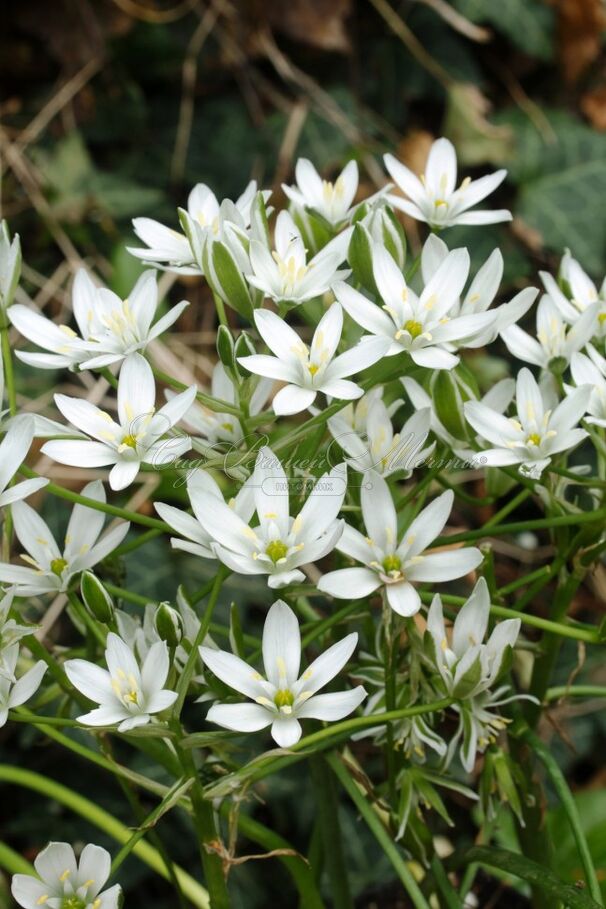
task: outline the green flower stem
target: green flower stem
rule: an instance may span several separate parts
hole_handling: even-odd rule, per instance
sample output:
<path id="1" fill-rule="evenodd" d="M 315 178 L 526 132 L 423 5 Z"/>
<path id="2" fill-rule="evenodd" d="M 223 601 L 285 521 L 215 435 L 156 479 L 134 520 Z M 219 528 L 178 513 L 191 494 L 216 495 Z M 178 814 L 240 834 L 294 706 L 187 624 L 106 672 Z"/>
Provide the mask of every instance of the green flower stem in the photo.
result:
<path id="1" fill-rule="evenodd" d="M 15 384 L 11 349 L 9 335 L 9 326 L 7 320 L 6 313 L 0 308 L 1 319 L 0 326 L 2 356 L 5 382 L 10 414 L 14 416 L 17 412 L 16 389 Z"/>
<path id="2" fill-rule="evenodd" d="M 219 324 L 224 326 L 229 329 L 229 324 L 226 313 L 225 306 L 224 302 L 218 294 L 213 293 L 213 296 L 218 318 Z"/>
<path id="3" fill-rule="evenodd" d="M 529 693 L 535 697 L 539 703 L 526 702 L 524 711 L 529 726 L 533 728 L 537 723 L 541 713 L 541 706 L 549 686 L 561 644 L 561 635 L 557 632 L 550 634 L 545 634 L 541 642 L 542 652 L 534 661 Z M 566 614 L 572 600 L 583 578 L 583 574 L 574 572 L 570 574 L 564 574 L 556 591 L 551 611 L 556 625 L 565 620 Z"/>
<path id="4" fill-rule="evenodd" d="M 540 580 L 546 583 L 554 577 L 554 574 L 551 565 L 544 565 L 535 571 L 528 574 L 524 574 L 519 578 L 512 582 L 497 589 L 498 596 L 503 597 L 508 595 L 523 587 L 527 586 L 535 581 Z"/>
<path id="5" fill-rule="evenodd" d="M 164 533 L 173 533 L 172 529 L 166 524 L 160 520 L 106 503 L 100 502 L 85 496 L 80 495 L 51 482 L 45 487 L 45 491 L 53 495 L 76 504 L 80 504 L 115 517 L 123 518 L 128 521 L 152 528 Z M 39 474 L 24 465 L 18 470 L 25 478 L 38 478 Z"/>
<path id="6" fill-rule="evenodd" d="M 196 396 L 198 402 L 213 412 L 230 414 L 237 417 L 240 417 L 240 409 L 231 404 L 199 391 Z M 166 373 L 154 367 L 153 372 L 154 376 L 162 382 L 178 391 L 183 391 L 188 389 L 188 385 L 175 379 Z"/>
<path id="7" fill-rule="evenodd" d="M 324 909 L 324 904 L 318 892 L 312 871 L 303 858 L 298 855 L 282 855 L 277 856 L 291 875 L 299 893 L 301 909 Z M 249 816 L 240 813 L 237 820 L 238 827 L 242 834 L 252 841 L 271 851 L 276 850 L 294 851 L 290 843 Z M 221 813 L 227 817 L 231 806 L 226 801 L 221 806 Z"/>
<path id="8" fill-rule="evenodd" d="M 559 621 L 548 620 L 511 609 L 491 604 L 490 609 L 491 614 L 501 618 L 519 618 L 523 623 L 563 637 L 595 644 L 603 643 L 600 637 L 598 629 L 571 620 Z M 461 606 L 466 602 L 465 598 L 441 593 L 441 600 L 446 604 Z M 421 600 L 429 604 L 433 598 L 433 593 L 426 591 L 420 591 Z"/>
<path id="9" fill-rule="evenodd" d="M 132 831 L 106 811 L 84 797 L 65 786 L 45 776 L 23 768 L 5 764 L 0 766 L 0 782 L 17 785 L 39 793 L 63 805 L 82 817 L 119 843 L 124 844 L 129 841 Z M 210 909 L 209 893 L 193 878 L 179 866 L 174 867 L 183 892 L 197 909 Z M 156 850 L 144 841 L 140 841 L 133 847 L 133 853 L 159 875 L 168 880 L 169 876 L 162 858 Z"/>
<path id="10" fill-rule="evenodd" d="M 574 685 L 568 686 L 565 685 L 561 686 L 555 686 L 548 689 L 545 698 L 546 701 L 551 701 L 569 697 L 606 697 L 606 686 L 590 685 Z"/>
<path id="11" fill-rule="evenodd" d="M 9 712 L 9 721 L 14 722 L 29 724 L 45 729 L 49 726 L 59 727 L 82 728 L 80 723 L 74 719 L 57 716 L 42 716 L 18 708 Z"/>
<path id="12" fill-rule="evenodd" d="M 220 854 L 216 850 L 220 847 L 221 841 L 215 823 L 213 803 L 205 799 L 203 790 L 195 764 L 191 753 L 176 746 L 176 751 L 186 777 L 194 780 L 191 797 L 194 824 L 197 836 L 204 877 L 210 898 L 210 909 L 229 909 L 230 902 Z M 175 728 L 179 726 L 178 720 L 174 719 Z"/>
<path id="13" fill-rule="evenodd" d="M 103 583 L 106 590 L 113 596 L 122 599 L 124 599 L 136 605 L 144 607 L 149 603 L 155 602 L 154 600 L 105 581 Z"/>
<path id="14" fill-rule="evenodd" d="M 552 517 L 490 526 L 488 534 L 484 527 L 459 533 L 437 537 L 429 548 L 460 542 L 467 542 L 479 539 L 485 536 L 504 535 L 544 529 L 551 529 L 557 527 L 571 526 L 575 527 L 580 524 L 603 523 L 606 519 L 606 507 L 595 511 L 566 515 L 561 515 Z"/>
<path id="15" fill-rule="evenodd" d="M 203 642 L 208 632 L 214 610 L 216 606 L 222 585 L 227 575 L 225 568 L 221 565 L 214 580 L 208 603 L 203 615 L 196 637 L 192 643 L 192 647 L 177 686 L 177 692 L 178 696 L 173 709 L 173 716 L 177 721 L 180 716 L 199 654 L 198 649 Z"/>
<path id="16" fill-rule="evenodd" d="M 0 842 L 0 867 L 12 874 L 23 873 L 21 874 L 35 875 L 35 870 L 33 866 L 18 853 L 13 850 L 4 843 Z"/>
<path id="17" fill-rule="evenodd" d="M 310 758 L 309 763 L 316 801 L 316 809 L 320 824 L 325 864 L 329 878 L 334 909 L 353 909 L 353 905 L 342 847 L 342 839 L 338 813 L 338 803 L 333 778 L 324 756 L 315 755 Z"/>
<path id="18" fill-rule="evenodd" d="M 395 709 L 396 699 L 396 685 L 397 657 L 395 643 L 396 625 L 392 611 L 384 592 L 383 599 L 384 664 L 385 700 L 386 712 L 391 712 Z M 387 779 L 387 787 L 390 810 L 394 811 L 396 804 L 396 757 L 394 743 L 393 727 L 392 723 L 387 723 L 386 728 L 385 753 L 385 759 Z"/>
<path id="19" fill-rule="evenodd" d="M 427 902 L 406 862 L 394 842 L 391 835 L 385 828 L 371 805 L 367 800 L 349 772 L 336 754 L 330 754 L 326 759 L 329 765 L 357 808 L 368 827 L 375 837 L 400 879 L 415 909 L 431 909 Z"/>
<path id="20" fill-rule="evenodd" d="M 103 626 L 91 616 L 84 605 L 76 595 L 71 590 L 68 594 L 68 600 L 73 610 L 77 617 L 83 624 L 88 635 L 89 635 L 105 648 L 106 644 L 106 634 L 103 630 Z"/>
<path id="21" fill-rule="evenodd" d="M 143 821 L 139 823 L 139 828 L 133 833 L 128 842 L 123 845 L 119 852 L 114 858 L 111 865 L 111 874 L 114 876 L 117 870 L 131 853 L 136 845 L 157 822 L 162 816 L 172 805 L 177 803 L 180 792 L 184 790 L 187 785 L 191 785 L 190 781 L 184 781 L 180 779 L 168 790 L 160 803 L 147 815 Z"/>
<path id="22" fill-rule="evenodd" d="M 489 519 L 484 525 L 484 531 L 499 524 L 502 520 L 505 517 L 517 509 L 517 507 L 529 498 L 532 492 L 527 488 L 524 488 Z"/>
<path id="23" fill-rule="evenodd" d="M 49 725 L 47 716 L 43 718 L 30 713 L 22 708 L 17 708 L 18 713 L 11 713 L 11 720 L 28 723 L 43 732 L 45 736 L 55 741 L 69 751 L 111 773 L 129 780 L 142 789 L 161 798 L 165 796 L 169 788 L 108 758 L 99 752 L 87 747 L 77 740 L 60 732 L 55 728 L 55 724 Z"/>
<path id="24" fill-rule="evenodd" d="M 140 534 L 134 539 L 122 544 L 113 551 L 113 556 L 118 557 L 123 556 L 136 550 L 150 541 L 162 535 L 164 531 L 158 528 L 159 529 L 150 529 Z"/>
<path id="25" fill-rule="evenodd" d="M 582 826 L 577 807 L 572 794 L 558 765 L 545 743 L 535 734 L 527 728 L 520 737 L 529 744 L 535 754 L 539 757 L 547 772 L 569 822 L 585 874 L 586 883 L 592 898 L 602 907 L 604 904 L 598 879 L 589 847 Z"/>

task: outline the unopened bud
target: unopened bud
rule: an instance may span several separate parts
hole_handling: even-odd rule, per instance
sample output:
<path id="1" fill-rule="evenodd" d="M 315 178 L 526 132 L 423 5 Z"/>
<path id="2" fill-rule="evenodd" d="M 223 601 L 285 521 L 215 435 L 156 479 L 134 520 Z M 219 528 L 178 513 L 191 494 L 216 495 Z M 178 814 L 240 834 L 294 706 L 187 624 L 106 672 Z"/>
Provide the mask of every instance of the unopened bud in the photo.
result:
<path id="1" fill-rule="evenodd" d="M 92 571 L 84 571 L 81 578 L 81 584 L 80 588 L 82 601 L 93 617 L 104 624 L 109 624 L 113 621 L 115 612 L 113 600 L 101 582 Z"/>
<path id="2" fill-rule="evenodd" d="M 154 619 L 155 628 L 160 638 L 167 643 L 169 647 L 176 648 L 180 643 L 183 637 L 184 631 L 184 625 L 182 617 L 176 609 L 172 607 L 166 602 L 162 602 L 157 608 Z"/>

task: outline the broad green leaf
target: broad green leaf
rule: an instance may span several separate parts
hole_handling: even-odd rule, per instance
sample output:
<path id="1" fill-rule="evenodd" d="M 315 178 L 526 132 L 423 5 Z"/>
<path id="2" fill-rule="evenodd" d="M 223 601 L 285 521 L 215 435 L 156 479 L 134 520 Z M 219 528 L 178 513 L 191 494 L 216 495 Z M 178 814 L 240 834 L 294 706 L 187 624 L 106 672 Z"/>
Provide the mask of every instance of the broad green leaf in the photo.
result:
<path id="1" fill-rule="evenodd" d="M 606 789 L 578 792 L 574 796 L 581 822 L 595 866 L 598 871 L 606 868 Z M 559 806 L 549 812 L 547 822 L 555 848 L 555 857 L 559 874 L 568 881 L 574 881 L 582 877 L 578 849 L 564 810 Z M 606 899 L 606 876 L 600 883 L 602 893 Z"/>
<path id="2" fill-rule="evenodd" d="M 477 863 L 494 868 L 521 879 L 548 896 L 561 900 L 570 909 L 600 909 L 599 905 L 582 890 L 564 883 L 553 871 L 521 855 L 508 850 L 485 846 L 479 846 L 469 850 L 464 858 L 467 863 Z"/>
<path id="3" fill-rule="evenodd" d="M 507 36 L 513 44 L 531 56 L 544 61 L 553 60 L 555 29 L 555 10 L 540 0 L 503 0 L 503 2 L 493 2 L 485 0 L 451 0 L 453 6 L 467 18 L 474 22 L 489 23 L 496 30 Z"/>
<path id="4" fill-rule="evenodd" d="M 606 158 L 581 161 L 557 173 L 549 174 L 523 186 L 514 213 L 529 227 L 537 232 L 545 246 L 557 252 L 562 252 L 567 246 L 586 270 L 596 276 L 604 272 L 604 251 L 606 247 L 606 210 L 602 202 L 606 195 Z"/>

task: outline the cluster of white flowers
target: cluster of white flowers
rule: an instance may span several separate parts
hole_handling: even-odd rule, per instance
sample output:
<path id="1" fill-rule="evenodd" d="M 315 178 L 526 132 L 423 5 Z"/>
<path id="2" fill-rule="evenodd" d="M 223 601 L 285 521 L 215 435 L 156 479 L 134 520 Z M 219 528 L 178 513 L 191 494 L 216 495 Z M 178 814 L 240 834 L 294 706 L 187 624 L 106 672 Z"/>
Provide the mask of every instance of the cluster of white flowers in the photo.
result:
<path id="1" fill-rule="evenodd" d="M 358 203 L 358 168 L 351 161 L 333 184 L 323 180 L 307 159 L 297 162 L 296 185 L 283 187 L 291 208 L 277 214 L 272 240 L 267 222 L 269 194 L 251 183 L 237 201 L 219 201 L 206 185 L 196 185 L 180 215 L 182 233 L 144 217 L 133 223 L 143 246 L 129 251 L 149 265 L 124 301 L 82 269 L 75 276 L 71 298 L 75 327 L 57 324 L 29 306 L 13 302 L 21 253 L 4 228 L 0 237 L 0 307 L 20 334 L 43 351 L 15 351 L 24 364 L 42 369 L 99 370 L 112 381 L 106 410 L 78 396 L 54 395 L 63 425 L 12 413 L 0 446 L 0 506 L 11 506 L 11 524 L 27 565 L 0 562 L 0 583 L 11 585 L 0 605 L 0 725 L 37 690 L 46 667 L 40 662 L 16 678 L 21 638 L 31 632 L 11 615 L 12 598 L 64 593 L 73 597 L 76 580 L 116 550 L 130 529 L 123 521 L 102 535 L 107 505 L 104 483 L 97 478 L 80 491 L 61 547 L 36 510 L 22 501 L 47 483 L 37 477 L 11 486 L 35 436 L 47 437 L 41 452 L 56 463 L 87 469 L 108 468 L 111 491 L 125 490 L 142 471 L 175 469 L 184 475 L 190 509 L 154 502 L 174 549 L 217 562 L 241 576 L 256 575 L 294 599 L 299 584 L 311 595 L 384 604 L 384 636 L 393 623 L 416 616 L 426 640 L 408 623 L 410 650 L 424 665 L 428 697 L 448 696 L 461 722 L 448 744 L 435 728 L 436 717 L 403 718 L 397 734 L 406 754 L 423 760 L 427 746 L 448 766 L 457 748 L 466 771 L 506 725 L 498 710 L 508 689 L 499 684 L 520 630 L 519 620 L 501 622 L 483 644 L 491 607 L 487 585 L 481 578 L 448 632 L 437 593 L 425 618 L 421 612 L 429 587 L 474 576 L 484 557 L 477 547 L 447 543 L 456 494 L 449 488 L 434 497 L 431 481 L 403 491 L 399 484 L 439 456 L 456 457 L 475 470 L 517 466 L 525 479 L 537 480 L 596 427 L 606 427 L 606 300 L 567 252 L 558 279 L 542 274 L 545 293 L 538 304 L 536 340 L 515 324 L 529 311 L 539 291 L 530 287 L 495 307 L 504 261 L 496 249 L 471 279 L 468 249 L 450 249 L 436 232 L 455 225 L 485 225 L 510 219 L 510 212 L 473 209 L 502 183 L 505 171 L 459 184 L 453 146 L 445 138 L 434 143 L 421 179 L 388 154 L 384 163 L 396 184 Z M 165 613 L 177 636 L 169 641 L 150 611 L 142 625 L 120 611 L 103 628 L 105 669 L 92 659 L 66 659 L 64 670 L 74 688 L 97 707 L 76 717 L 84 726 L 116 726 L 121 733 L 170 720 L 182 684 L 215 701 L 225 685 L 250 699 L 251 703 L 214 702 L 206 719 L 233 731 L 253 733 L 268 726 L 277 745 L 290 748 L 302 735 L 300 720 L 339 721 L 357 709 L 367 695 L 361 684 L 339 692 L 316 693 L 343 670 L 356 649 L 357 633 L 349 634 L 317 656 L 302 674 L 299 621 L 290 606 L 279 599 L 267 613 L 262 640 L 263 676 L 237 655 L 219 650 L 184 599 L 178 613 Z M 162 314 L 155 269 L 205 277 L 222 313 L 227 303 L 252 333 L 220 329 L 210 395 L 154 372 L 149 344 L 173 325 L 188 304 L 185 300 Z M 108 909 L 117 904 L 117 888 L 100 893 L 110 870 L 106 851 L 87 845 L 77 865 L 71 846 L 53 843 L 35 860 L 39 879 L 18 875 L 13 882 L 14 897 L 23 907 L 73 905 Z M 460 354 L 500 340 L 517 359 L 540 369 L 539 381 L 526 366 L 482 395 Z M 404 234 L 393 209 L 428 224 L 432 230 L 412 266 L 406 270 Z M 304 444 L 306 461 L 298 460 L 288 435 L 270 430 L 279 418 L 308 411 L 308 423 L 295 441 Z M 225 475 L 185 456 L 193 451 L 224 456 Z M 386 701 L 384 676 L 364 709 L 369 716 Z M 423 695 L 404 681 L 396 703 L 410 707 Z M 156 379 L 169 386 L 158 409 Z M 251 421 L 269 436 L 251 435 Z"/>

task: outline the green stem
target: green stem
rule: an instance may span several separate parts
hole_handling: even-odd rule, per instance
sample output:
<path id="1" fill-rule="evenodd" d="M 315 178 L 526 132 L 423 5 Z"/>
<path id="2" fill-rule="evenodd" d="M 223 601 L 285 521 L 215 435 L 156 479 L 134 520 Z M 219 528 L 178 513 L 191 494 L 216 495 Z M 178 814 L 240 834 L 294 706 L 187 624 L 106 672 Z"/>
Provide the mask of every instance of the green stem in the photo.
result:
<path id="1" fill-rule="evenodd" d="M 485 536 L 504 535 L 544 529 L 551 529 L 557 527 L 561 527 L 602 522 L 606 521 L 606 508 L 594 511 L 567 515 L 561 515 L 552 517 L 492 526 L 487 534 L 484 527 L 460 533 L 437 537 L 431 544 L 430 548 L 458 542 L 466 542 L 479 539 Z"/>
<path id="2" fill-rule="evenodd" d="M 532 728 L 536 725 L 541 713 L 541 706 L 549 685 L 561 645 L 561 637 L 557 632 L 543 635 L 542 643 L 542 653 L 534 661 L 529 693 L 535 697 L 539 703 L 526 702 L 525 707 L 525 713 L 528 724 Z M 552 608 L 552 613 L 558 625 L 564 618 L 574 595 L 583 577 L 573 573 L 568 575 L 564 574 L 562 581 L 557 588 Z"/>
<path id="3" fill-rule="evenodd" d="M 156 529 L 161 532 L 172 534 L 172 530 L 169 526 L 160 520 L 106 503 L 100 502 L 85 496 L 80 495 L 51 482 L 45 488 L 45 492 L 76 504 L 80 504 L 115 517 L 119 517 L 131 522 L 140 524 L 147 527 Z M 24 465 L 19 468 L 19 473 L 28 478 L 38 478 L 39 474 Z"/>
<path id="4" fill-rule="evenodd" d="M 392 837 L 362 793 L 354 780 L 336 754 L 332 754 L 325 758 L 341 784 L 356 806 L 369 829 L 373 834 L 399 877 L 415 909 L 431 909 L 427 902 L 406 862 L 393 841 Z"/>
<path id="5" fill-rule="evenodd" d="M 0 781 L 23 787 L 39 793 L 67 807 L 104 832 L 120 844 L 125 844 L 131 838 L 131 831 L 112 815 L 84 797 L 50 778 L 26 769 L 9 765 L 0 765 Z M 209 895 L 204 888 L 179 866 L 174 867 L 184 893 L 197 909 L 210 909 Z M 159 853 L 143 840 L 134 846 L 133 853 L 158 874 L 168 880 L 169 876 L 162 858 Z"/>
<path id="6" fill-rule="evenodd" d="M 318 751 L 327 749 L 349 739 L 352 733 L 362 729 L 383 725 L 387 722 L 413 716 L 442 711 L 449 707 L 454 702 L 449 697 L 444 699 L 426 704 L 421 704 L 366 716 L 356 717 L 336 723 L 303 737 L 289 749 L 290 754 L 277 756 L 270 755 L 255 760 L 222 780 L 219 784 L 210 784 L 205 790 L 208 797 L 214 797 L 217 790 L 228 792 L 240 788 L 243 779 L 248 784 L 258 781 L 282 768 L 300 760 L 307 756 L 307 749 Z M 193 748 L 198 746 L 198 736 L 194 734 L 185 738 L 181 743 L 182 747 Z"/>
<path id="7" fill-rule="evenodd" d="M 517 509 L 517 507 L 530 497 L 531 493 L 530 489 L 524 488 L 513 498 L 508 502 L 487 521 L 484 526 L 484 531 L 498 524 L 505 517 Z"/>
<path id="8" fill-rule="evenodd" d="M 199 402 L 208 409 L 214 412 L 232 414 L 230 415 L 240 417 L 240 410 L 232 404 L 201 392 L 198 392 L 196 397 Z M 189 386 L 179 381 L 162 371 L 154 367 L 153 372 L 156 378 L 163 382 L 167 385 L 179 391 L 187 390 Z"/>
<path id="9" fill-rule="evenodd" d="M 323 855 L 329 878 L 334 909 L 353 909 L 353 905 L 342 847 L 342 839 L 338 813 L 338 802 L 335 790 L 333 777 L 324 757 L 314 754 L 310 759 L 309 765 L 314 785 L 314 794 L 316 798 L 316 808 L 319 820 L 323 844 Z"/>
<path id="10" fill-rule="evenodd" d="M 17 413 L 16 391 L 9 335 L 9 327 L 6 321 L 6 314 L 2 310 L 2 323 L 0 327 L 1 337 L 2 358 L 6 388 L 10 414 L 13 416 Z"/>
<path id="11" fill-rule="evenodd" d="M 562 698 L 573 697 L 606 697 L 606 686 L 590 685 L 584 685 L 572 686 L 564 685 L 549 688 L 546 693 L 545 700 L 549 701 L 558 700 Z"/>
<path id="12" fill-rule="evenodd" d="M 180 716 L 195 668 L 196 662 L 199 656 L 198 649 L 203 642 L 208 632 L 214 610 L 216 606 L 222 585 L 227 575 L 224 567 L 220 566 L 214 580 L 208 603 L 200 623 L 200 627 L 192 644 L 191 650 L 178 683 L 177 690 L 178 696 L 173 709 L 173 717 L 177 720 Z"/>
<path id="13" fill-rule="evenodd" d="M 604 906 L 600 886 L 589 847 L 583 830 L 580 816 L 572 794 L 558 765 L 545 743 L 535 734 L 530 730 L 525 730 L 521 736 L 531 747 L 543 764 L 548 774 L 569 822 L 585 874 L 586 882 L 591 896 L 600 906 Z"/>

